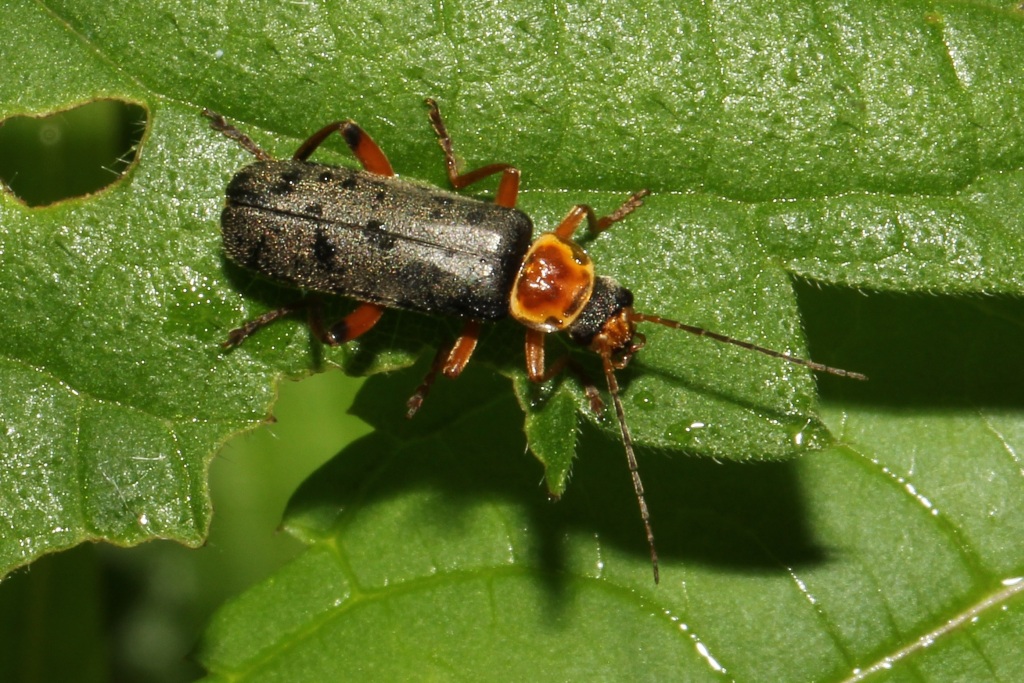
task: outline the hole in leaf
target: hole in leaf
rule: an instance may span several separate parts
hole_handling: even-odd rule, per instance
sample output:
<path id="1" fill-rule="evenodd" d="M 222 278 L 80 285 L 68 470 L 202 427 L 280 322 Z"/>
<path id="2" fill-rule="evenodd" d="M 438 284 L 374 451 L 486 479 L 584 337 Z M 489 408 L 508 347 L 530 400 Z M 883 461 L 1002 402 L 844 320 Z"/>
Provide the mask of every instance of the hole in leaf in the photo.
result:
<path id="1" fill-rule="evenodd" d="M 43 206 L 64 200 L 94 193 L 116 182 L 136 159 L 139 142 L 144 134 L 148 116 L 146 109 L 140 105 L 117 100 L 101 100 L 42 117 L 16 116 L 0 122 L 0 180 L 22 201 L 31 207 Z"/>

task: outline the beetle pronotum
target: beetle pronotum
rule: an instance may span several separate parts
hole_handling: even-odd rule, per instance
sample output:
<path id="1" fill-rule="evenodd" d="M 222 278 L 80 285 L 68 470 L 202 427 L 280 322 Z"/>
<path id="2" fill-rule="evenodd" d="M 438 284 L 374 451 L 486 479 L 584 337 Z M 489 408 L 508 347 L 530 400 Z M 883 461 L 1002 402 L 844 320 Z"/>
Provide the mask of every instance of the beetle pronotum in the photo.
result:
<path id="1" fill-rule="evenodd" d="M 638 208 L 649 191 L 640 189 L 610 214 L 599 217 L 588 205 L 576 204 L 555 228 L 532 241 L 532 221 L 516 207 L 520 170 L 506 163 L 493 164 L 460 174 L 450 138 L 435 100 L 427 99 L 429 117 L 444 154 L 448 178 L 455 190 L 500 173 L 494 204 L 396 178 L 389 161 L 377 144 L 352 120 L 334 122 L 313 133 L 288 160 L 275 160 L 219 114 L 203 109 L 212 126 L 253 154 L 258 160 L 240 170 L 229 183 L 222 221 L 225 254 L 234 262 L 265 277 L 315 293 L 346 296 L 360 302 L 352 312 L 327 329 L 308 298 L 264 314 L 231 331 L 224 347 L 235 347 L 262 327 L 288 314 L 306 309 L 314 336 L 334 346 L 357 338 L 375 326 L 385 309 L 394 308 L 465 318 L 463 329 L 451 345 L 439 349 L 426 377 L 407 403 L 409 418 L 420 408 L 438 371 L 453 379 L 463 371 L 475 349 L 482 323 L 510 317 L 526 327 L 525 344 L 526 371 L 531 382 L 543 382 L 574 364 L 566 355 L 546 368 L 544 348 L 545 334 L 563 332 L 601 357 L 647 539 L 655 582 L 659 582 L 659 565 L 652 527 L 615 371 L 624 368 L 645 341 L 635 326 L 642 322 L 658 324 L 758 352 L 818 371 L 863 380 L 863 375 L 792 356 L 728 336 L 633 309 L 633 294 L 609 277 L 597 276 L 589 256 L 571 237 L 585 220 L 591 233 L 600 233 Z M 325 139 L 335 131 L 341 135 L 364 170 L 360 171 L 306 161 Z M 584 382 L 594 412 L 603 408 L 598 390 Z"/>

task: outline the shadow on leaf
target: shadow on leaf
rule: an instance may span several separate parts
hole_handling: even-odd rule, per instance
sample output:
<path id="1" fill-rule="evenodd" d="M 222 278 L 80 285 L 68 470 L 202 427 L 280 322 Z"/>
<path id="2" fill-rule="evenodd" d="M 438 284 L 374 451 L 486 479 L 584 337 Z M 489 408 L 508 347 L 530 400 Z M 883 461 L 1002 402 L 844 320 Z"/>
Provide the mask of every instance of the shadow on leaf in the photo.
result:
<path id="1" fill-rule="evenodd" d="M 917 294 L 865 293 L 797 281 L 795 285 L 812 355 L 819 349 L 826 351 L 829 363 L 867 373 L 869 382 L 852 382 L 825 376 L 818 378 L 822 397 L 883 406 L 958 408 L 965 406 L 1015 408 L 1023 407 L 1024 359 L 1019 350 L 1024 320 L 1024 301 L 1007 297 L 958 297 Z"/>
<path id="2" fill-rule="evenodd" d="M 473 365 L 456 383 L 440 380 L 416 420 L 404 419 L 404 399 L 417 384 L 424 364 L 414 369 L 371 378 L 358 397 L 353 411 L 379 430 L 351 445 L 315 474 L 294 495 L 287 516 L 287 528 L 310 543 L 323 538 L 338 546 L 360 581 L 371 585 L 461 571 L 517 570 L 540 571 L 556 594 L 571 575 L 627 575 L 630 582 L 650 582 L 646 543 L 621 444 L 589 426 L 584 426 L 574 475 L 564 499 L 553 505 L 544 494 L 542 470 L 526 450 L 521 414 L 504 379 Z M 672 581 L 673 566 L 694 562 L 722 566 L 738 572 L 784 572 L 790 566 L 821 562 L 826 557 L 808 532 L 794 467 L 785 463 L 725 464 L 693 458 L 670 457 L 644 449 L 639 454 L 665 579 Z"/>

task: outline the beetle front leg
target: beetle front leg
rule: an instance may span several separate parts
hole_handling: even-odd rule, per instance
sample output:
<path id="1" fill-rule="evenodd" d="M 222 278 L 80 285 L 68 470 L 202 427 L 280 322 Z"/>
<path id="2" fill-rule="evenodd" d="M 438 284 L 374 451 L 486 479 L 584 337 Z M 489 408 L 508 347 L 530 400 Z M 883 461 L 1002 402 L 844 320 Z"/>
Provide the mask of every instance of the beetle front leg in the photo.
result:
<path id="1" fill-rule="evenodd" d="M 497 173 L 502 173 L 494 203 L 507 208 L 514 208 L 516 204 L 520 179 L 520 170 L 507 163 L 492 164 L 464 173 L 459 173 L 458 166 L 453 149 L 453 143 L 442 118 L 436 101 L 429 98 L 425 100 L 429 108 L 429 117 L 445 156 L 447 175 L 452 186 L 458 190 Z"/>
<path id="2" fill-rule="evenodd" d="M 596 414 L 602 414 L 604 407 L 604 403 L 596 386 L 578 363 L 573 360 L 567 353 L 545 370 L 545 356 L 544 345 L 545 333 L 537 330 L 528 329 L 526 333 L 525 348 L 526 365 L 528 378 L 535 383 L 543 383 L 556 376 L 567 368 L 580 380 L 590 404 L 591 410 Z"/>
<path id="3" fill-rule="evenodd" d="M 574 206 L 553 232 L 563 240 L 570 240 L 585 217 L 588 223 L 588 228 L 591 234 L 596 235 L 627 216 L 643 204 L 643 198 L 650 194 L 649 190 L 644 189 L 635 193 L 624 202 L 620 207 L 610 214 L 598 217 L 590 205 L 580 204 Z"/>

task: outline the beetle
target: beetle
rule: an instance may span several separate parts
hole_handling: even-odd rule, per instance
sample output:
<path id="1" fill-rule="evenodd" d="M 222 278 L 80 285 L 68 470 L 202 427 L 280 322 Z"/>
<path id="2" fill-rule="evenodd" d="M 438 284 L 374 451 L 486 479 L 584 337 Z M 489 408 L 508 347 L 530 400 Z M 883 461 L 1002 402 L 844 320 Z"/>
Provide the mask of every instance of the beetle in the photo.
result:
<path id="1" fill-rule="evenodd" d="M 234 348 L 259 329 L 286 315 L 307 309 L 311 332 L 326 345 L 339 345 L 370 331 L 387 308 L 464 318 L 462 330 L 452 343 L 439 349 L 425 378 L 407 403 L 409 418 L 419 410 L 438 372 L 453 379 L 463 371 L 475 350 L 482 324 L 510 317 L 525 327 L 525 371 L 531 381 L 541 383 L 569 368 L 581 376 L 593 411 L 604 410 L 600 394 L 567 355 L 546 367 L 544 345 L 546 334 L 561 332 L 598 355 L 613 404 L 648 544 L 655 583 L 659 582 L 659 567 L 652 526 L 616 376 L 644 344 L 644 336 L 635 329 L 638 323 L 658 324 L 752 350 L 821 372 L 863 380 L 864 375 L 793 356 L 681 322 L 633 310 L 633 294 L 611 277 L 597 275 L 591 258 L 572 238 L 584 221 L 594 236 L 635 211 L 649 193 L 646 189 L 634 193 L 611 213 L 600 217 L 589 205 L 576 204 L 553 230 L 532 239 L 532 219 L 515 208 L 521 172 L 509 163 L 497 163 L 460 173 L 451 140 L 436 101 L 427 98 L 428 116 L 443 152 L 448 179 L 455 191 L 500 173 L 494 202 L 486 202 L 397 177 L 381 148 L 352 120 L 331 122 L 305 140 L 290 159 L 276 160 L 218 113 L 203 109 L 213 129 L 236 141 L 258 159 L 235 174 L 228 185 L 221 219 L 224 251 L 231 261 L 266 278 L 313 293 L 344 296 L 360 302 L 352 312 L 328 328 L 323 325 L 318 306 L 308 297 L 266 313 L 231 331 L 223 347 Z M 334 132 L 342 137 L 363 169 L 358 170 L 307 161 L 314 151 Z"/>

